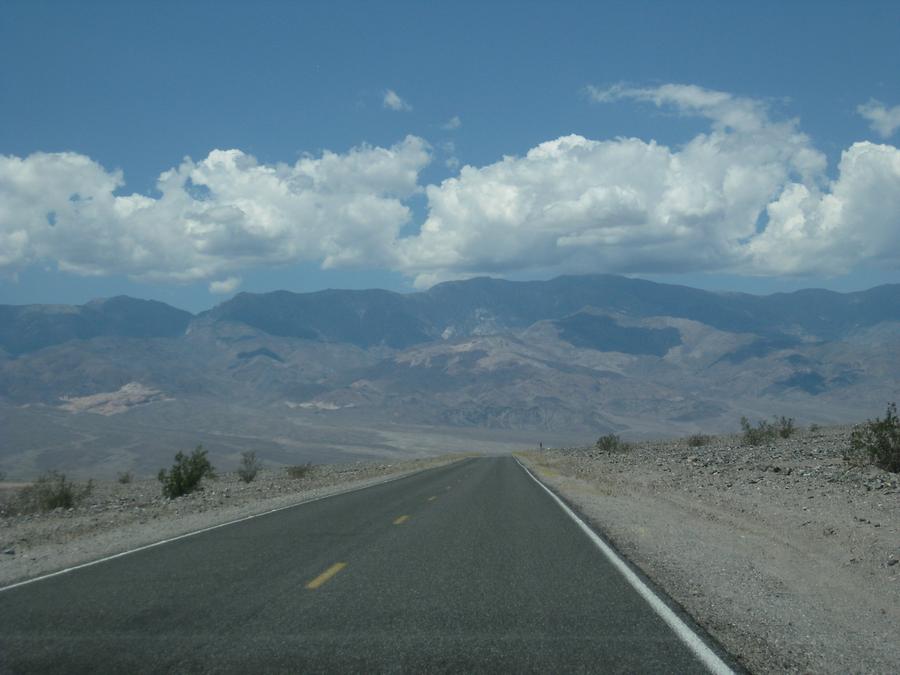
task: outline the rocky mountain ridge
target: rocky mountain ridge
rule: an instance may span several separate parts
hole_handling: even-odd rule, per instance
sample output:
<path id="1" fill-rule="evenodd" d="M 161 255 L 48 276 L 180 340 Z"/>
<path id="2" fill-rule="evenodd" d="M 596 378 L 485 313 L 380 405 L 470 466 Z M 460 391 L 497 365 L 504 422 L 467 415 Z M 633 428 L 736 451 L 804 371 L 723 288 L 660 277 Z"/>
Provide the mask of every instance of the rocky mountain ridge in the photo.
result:
<path id="1" fill-rule="evenodd" d="M 154 302 L 121 297 L 77 307 L 41 306 L 0 307 L 0 405 L 14 411 L 22 406 L 83 417 L 99 410 L 132 420 L 170 418 L 184 410 L 220 410 L 275 419 L 339 429 L 406 426 L 485 429 L 503 433 L 533 431 L 547 438 L 564 433 L 588 439 L 610 431 L 635 436 L 662 436 L 700 431 L 734 431 L 740 416 L 790 415 L 805 423 L 851 422 L 882 412 L 886 401 L 897 399 L 900 376 L 900 284 L 843 294 L 819 290 L 764 296 L 712 292 L 609 275 L 517 282 L 483 278 L 441 284 L 421 293 L 402 294 L 379 290 L 241 294 L 198 316 Z M 132 390 L 154 395 L 132 396 Z"/>
<path id="2" fill-rule="evenodd" d="M 756 334 L 780 344 L 793 339 L 838 340 L 850 331 L 888 321 L 900 321 L 900 284 L 884 285 L 860 292 L 844 293 L 815 289 L 761 296 L 739 293 L 720 293 L 612 275 L 562 276 L 548 281 L 518 282 L 487 278 L 439 284 L 425 292 L 404 294 L 381 290 L 326 290 L 309 293 L 280 291 L 258 294 L 242 292 L 212 309 L 195 316 L 160 302 L 121 296 L 93 301 L 83 306 L 51 305 L 0 305 L 0 347 L 10 354 L 26 353 L 71 340 L 83 340 L 99 337 L 178 337 L 195 321 L 242 323 L 270 335 L 333 343 L 346 343 L 366 348 L 380 345 L 400 349 L 434 340 L 522 329 L 542 320 L 564 320 L 586 308 L 642 318 L 661 316 L 693 320 L 724 331 Z"/>

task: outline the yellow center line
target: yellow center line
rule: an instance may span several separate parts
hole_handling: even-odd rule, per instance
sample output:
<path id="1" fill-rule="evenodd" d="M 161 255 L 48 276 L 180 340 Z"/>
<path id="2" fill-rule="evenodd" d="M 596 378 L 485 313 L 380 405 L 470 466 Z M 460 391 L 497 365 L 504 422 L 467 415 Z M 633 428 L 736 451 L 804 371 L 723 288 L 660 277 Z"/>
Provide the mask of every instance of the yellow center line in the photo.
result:
<path id="1" fill-rule="evenodd" d="M 306 588 L 312 590 L 317 589 L 328 581 L 344 568 L 348 564 L 344 562 L 338 562 L 331 566 L 313 580 L 306 584 Z"/>
<path id="2" fill-rule="evenodd" d="M 437 497 L 435 496 L 430 496 L 428 499 L 428 501 L 432 501 L 436 500 Z"/>
<path id="3" fill-rule="evenodd" d="M 409 515 L 402 515 L 393 521 L 393 525 L 398 525 L 402 524 L 408 520 L 409 519 Z"/>

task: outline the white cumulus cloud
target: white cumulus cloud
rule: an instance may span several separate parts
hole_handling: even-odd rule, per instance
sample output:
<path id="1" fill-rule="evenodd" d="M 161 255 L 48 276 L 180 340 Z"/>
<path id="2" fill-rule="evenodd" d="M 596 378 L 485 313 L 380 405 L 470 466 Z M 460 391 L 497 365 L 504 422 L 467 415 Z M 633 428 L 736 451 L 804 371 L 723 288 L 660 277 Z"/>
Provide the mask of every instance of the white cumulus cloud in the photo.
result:
<path id="1" fill-rule="evenodd" d="M 402 98 L 392 89 L 387 89 L 383 95 L 383 106 L 391 110 L 398 111 L 412 111 L 412 106 Z"/>
<path id="2" fill-rule="evenodd" d="M 859 141 L 843 152 L 838 168 L 838 177 L 823 188 L 793 182 L 786 185 L 777 198 L 767 205 L 768 222 L 765 230 L 747 244 L 752 272 L 759 274 L 813 273 L 831 275 L 846 273 L 859 263 L 873 264 L 900 270 L 900 151 L 896 147 Z"/>
<path id="3" fill-rule="evenodd" d="M 411 219 L 406 199 L 419 190 L 418 174 L 430 161 L 430 148 L 422 139 L 411 136 L 391 148 L 361 146 L 343 154 L 326 151 L 319 157 L 305 156 L 293 164 L 264 165 L 239 150 L 215 150 L 199 163 L 189 159 L 160 175 L 157 184 L 160 197 L 115 194 L 125 183 L 120 171 L 108 171 L 90 158 L 74 153 L 36 153 L 25 158 L 0 155 L 0 269 L 8 274 L 37 261 L 55 261 L 60 269 L 84 275 L 122 273 L 144 280 L 188 281 L 214 278 L 230 271 L 257 265 L 315 261 L 325 266 L 391 265 L 399 229 Z"/>
<path id="4" fill-rule="evenodd" d="M 878 133 L 884 138 L 888 138 L 894 134 L 900 126 L 900 105 L 889 108 L 876 99 L 871 99 L 870 101 L 857 107 L 857 112 L 870 123 L 870 127 Z"/>
<path id="5" fill-rule="evenodd" d="M 440 127 L 445 130 L 450 131 L 458 129 L 462 126 L 462 122 L 460 117 L 457 115 L 451 118 L 445 123 Z"/>
<path id="6" fill-rule="evenodd" d="M 713 127 L 677 149 L 631 137 L 602 141 L 572 135 L 544 142 L 521 157 L 510 157 L 483 167 L 464 166 L 458 176 L 426 188 L 430 211 L 419 236 L 401 241 L 402 261 L 422 285 L 455 275 L 526 270 L 569 272 L 664 272 L 730 271 L 775 273 L 761 249 L 749 245 L 758 238 L 757 223 L 768 214 L 768 207 L 797 182 L 815 194 L 824 195 L 826 159 L 793 122 L 773 122 L 759 102 L 692 86 L 667 85 L 656 89 L 592 89 L 595 100 L 634 99 L 705 117 Z M 786 273 L 821 271 L 821 262 L 811 255 L 800 264 L 784 260 Z"/>
<path id="7" fill-rule="evenodd" d="M 231 294 L 239 287 L 242 281 L 240 277 L 233 276 L 222 280 L 212 281 L 209 285 L 209 292 L 215 294 Z"/>
<path id="8" fill-rule="evenodd" d="M 199 162 L 188 159 L 159 175 L 157 196 L 125 193 L 123 175 L 77 153 L 36 153 L 26 157 L 0 156 L 0 273 L 10 276 L 29 265 L 55 263 L 60 269 L 79 274 L 125 274 L 141 280 L 206 281 L 213 292 L 234 292 L 240 269 L 311 261 L 325 267 L 379 267 L 403 272 L 422 287 L 439 280 L 484 274 L 613 272 L 628 273 L 724 272 L 752 275 L 840 275 L 864 264 L 900 269 L 900 150 L 892 145 L 858 141 L 847 147 L 831 173 L 824 156 L 793 120 L 774 119 L 764 102 L 694 86 L 669 84 L 654 88 L 617 86 L 587 90 L 598 104 L 621 100 L 708 119 L 708 128 L 678 147 L 639 138 L 593 139 L 574 134 L 544 141 L 524 153 L 481 166 L 459 165 L 452 142 L 432 147 L 413 135 L 391 147 L 362 146 L 342 153 L 328 151 L 287 164 L 262 164 L 240 150 L 215 150 Z M 435 153 L 455 174 L 438 184 L 422 185 L 419 178 Z M 412 196 L 426 196 L 424 221 L 410 229 Z"/>

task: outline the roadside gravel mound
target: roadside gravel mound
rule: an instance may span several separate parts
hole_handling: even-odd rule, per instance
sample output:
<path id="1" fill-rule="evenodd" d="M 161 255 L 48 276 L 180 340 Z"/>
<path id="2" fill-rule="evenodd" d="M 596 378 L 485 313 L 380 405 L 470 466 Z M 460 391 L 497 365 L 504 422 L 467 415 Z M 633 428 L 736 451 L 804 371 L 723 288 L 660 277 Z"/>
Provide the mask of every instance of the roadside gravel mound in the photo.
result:
<path id="1" fill-rule="evenodd" d="M 636 444 L 624 452 L 602 453 L 594 448 L 555 449 L 521 456 L 540 478 L 579 508 L 623 553 L 664 589 L 754 673 L 895 673 L 900 662 L 900 493 L 898 476 L 871 466 L 852 466 L 842 458 L 849 445 L 849 426 L 802 433 L 763 446 L 743 446 L 739 437 L 718 437 L 701 447 L 689 447 L 686 440 Z"/>
<path id="2" fill-rule="evenodd" d="M 162 497 L 160 481 L 154 479 L 143 479 L 124 484 L 113 481 L 95 482 L 90 496 L 75 508 L 21 515 L 14 514 L 16 496 L 23 484 L 0 484 L 0 585 L 4 585 L 247 516 L 354 488 L 362 487 L 461 459 L 464 455 L 446 455 L 440 457 L 390 462 L 369 462 L 344 465 L 315 465 L 303 478 L 290 478 L 284 470 L 263 469 L 252 483 L 243 483 L 235 473 L 222 474 L 214 480 L 205 480 L 199 491 L 172 500 Z"/>

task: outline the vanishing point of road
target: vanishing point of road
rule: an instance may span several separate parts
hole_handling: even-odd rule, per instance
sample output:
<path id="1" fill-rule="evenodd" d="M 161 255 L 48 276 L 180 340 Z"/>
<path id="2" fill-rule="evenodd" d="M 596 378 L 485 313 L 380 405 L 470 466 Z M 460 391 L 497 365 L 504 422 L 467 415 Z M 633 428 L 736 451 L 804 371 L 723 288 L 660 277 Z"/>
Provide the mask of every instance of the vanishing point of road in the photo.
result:
<path id="1" fill-rule="evenodd" d="M 285 509 L 0 592 L 0 673 L 76 673 L 475 672 L 558 673 L 581 672 L 709 672 L 708 668 L 626 579 L 561 505 L 510 456 L 465 460 L 386 483 Z"/>

